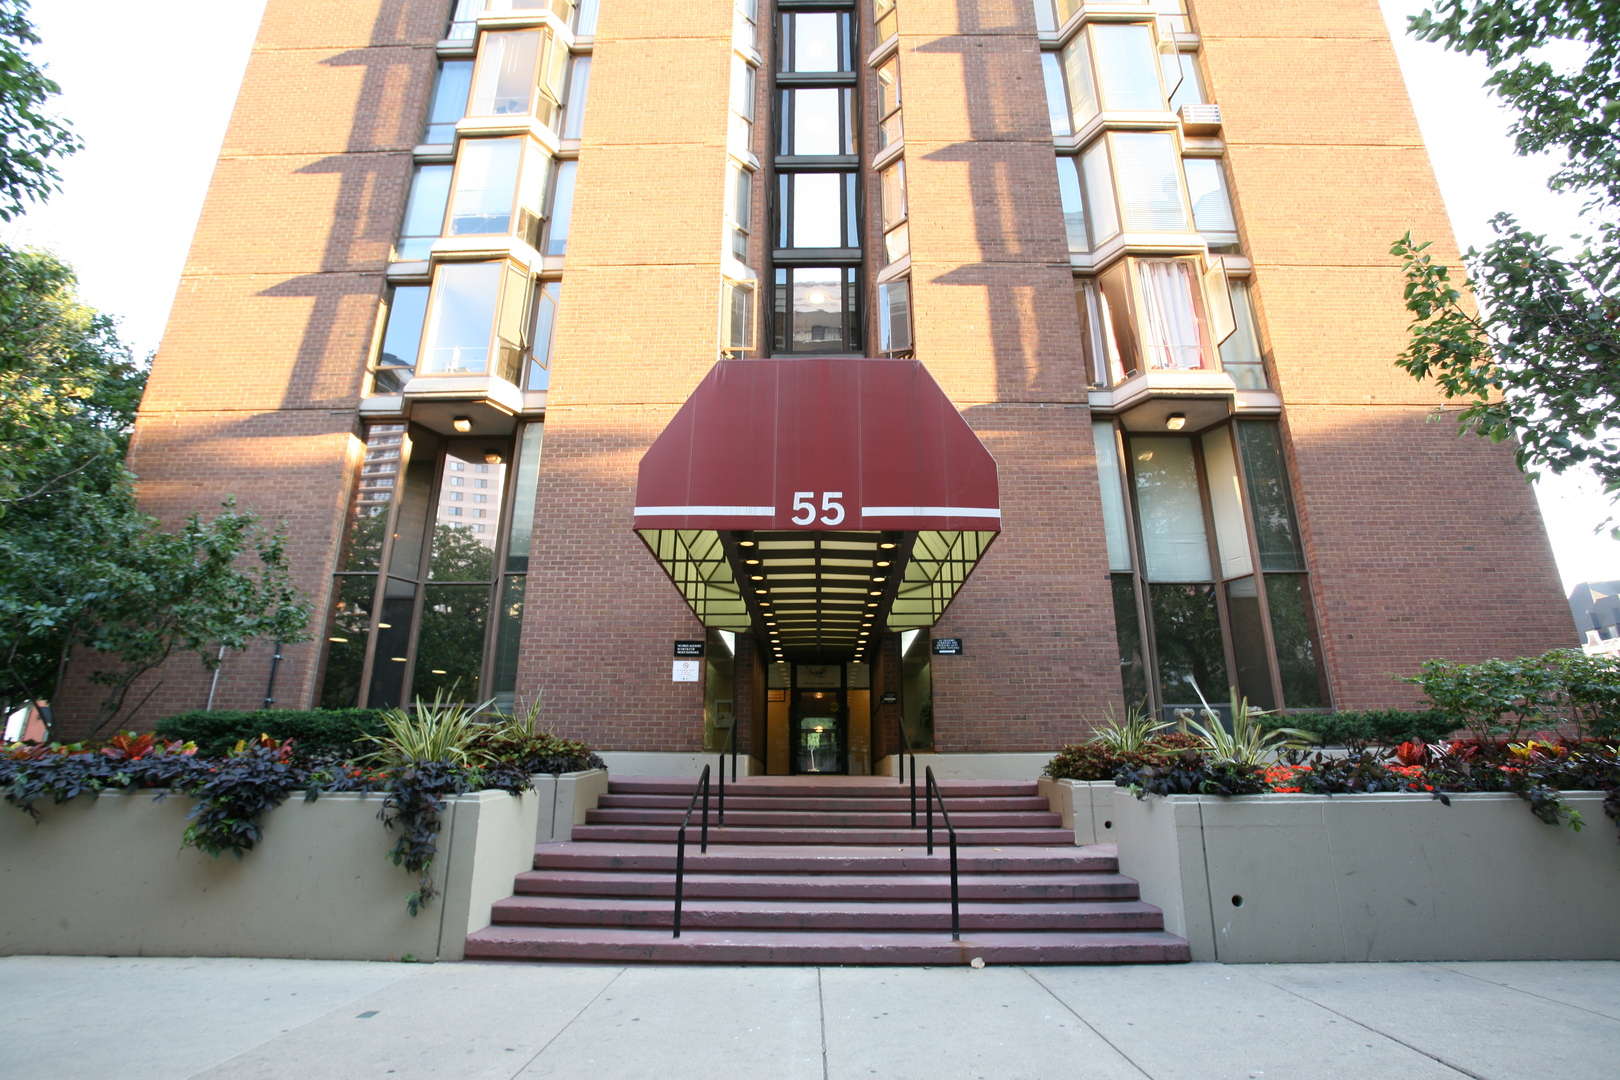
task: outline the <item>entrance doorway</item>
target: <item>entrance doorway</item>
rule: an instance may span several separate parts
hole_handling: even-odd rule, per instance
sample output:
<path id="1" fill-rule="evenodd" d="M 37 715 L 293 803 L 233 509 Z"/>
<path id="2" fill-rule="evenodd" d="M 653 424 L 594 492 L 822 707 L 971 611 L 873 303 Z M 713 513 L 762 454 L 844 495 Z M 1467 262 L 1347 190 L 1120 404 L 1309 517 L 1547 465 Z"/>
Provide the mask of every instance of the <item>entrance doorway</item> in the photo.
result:
<path id="1" fill-rule="evenodd" d="M 793 772 L 797 774 L 846 774 L 848 770 L 848 713 L 845 690 L 840 687 L 835 689 L 795 689 L 792 725 L 793 745 L 791 757 Z"/>

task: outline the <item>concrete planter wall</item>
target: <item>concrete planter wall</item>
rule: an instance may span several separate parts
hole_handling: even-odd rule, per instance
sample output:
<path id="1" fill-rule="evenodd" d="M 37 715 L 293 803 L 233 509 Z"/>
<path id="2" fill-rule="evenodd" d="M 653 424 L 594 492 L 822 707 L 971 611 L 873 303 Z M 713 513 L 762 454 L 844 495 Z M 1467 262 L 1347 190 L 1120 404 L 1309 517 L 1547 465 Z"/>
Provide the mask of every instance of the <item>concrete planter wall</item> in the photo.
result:
<path id="1" fill-rule="evenodd" d="M 1054 780 L 1043 776 L 1037 783 L 1039 793 L 1047 798 L 1052 811 L 1061 814 L 1063 827 L 1074 829 L 1076 845 L 1114 843 L 1116 838 L 1113 817 L 1113 792 L 1117 788 L 1113 780 L 1101 781 Z"/>
<path id="2" fill-rule="evenodd" d="M 1146 797 L 1139 801 L 1125 789 L 1115 789 L 1112 812 L 1122 873 L 1140 881 L 1143 899 L 1164 909 L 1166 930 L 1188 938 L 1194 960 L 1237 963 L 1568 959 L 1620 959 L 1620 849 L 1614 824 L 1602 811 L 1603 793 L 1570 792 L 1564 798 L 1587 822 L 1583 832 L 1545 824 L 1532 815 L 1526 802 L 1512 794 L 1454 794 L 1448 807 L 1419 794 Z"/>
<path id="3" fill-rule="evenodd" d="M 570 840 L 573 825 L 586 823 L 586 811 L 597 808 L 599 798 L 608 791 L 608 772 L 602 768 L 580 772 L 532 777 L 539 801 L 537 840 L 541 842 Z"/>
<path id="4" fill-rule="evenodd" d="M 0 806 L 0 955 L 27 953 L 89 955 L 230 956 L 387 960 L 410 956 L 423 961 L 461 959 L 466 935 L 489 925 L 492 904 L 511 895 L 515 875 L 532 867 L 536 839 L 565 838 L 606 786 L 604 771 L 535 777 L 536 790 L 514 797 L 498 790 L 458 796 L 444 815 L 432 876 L 441 894 L 414 919 L 405 907 L 417 879 L 385 857 L 396 836 L 378 821 L 382 795 L 332 794 L 306 804 L 299 793 L 262 817 L 263 841 L 241 860 L 180 847 L 193 798 L 173 796 L 158 802 L 150 791 L 82 797 L 61 806 L 40 803 L 41 822 L 10 806 Z"/>

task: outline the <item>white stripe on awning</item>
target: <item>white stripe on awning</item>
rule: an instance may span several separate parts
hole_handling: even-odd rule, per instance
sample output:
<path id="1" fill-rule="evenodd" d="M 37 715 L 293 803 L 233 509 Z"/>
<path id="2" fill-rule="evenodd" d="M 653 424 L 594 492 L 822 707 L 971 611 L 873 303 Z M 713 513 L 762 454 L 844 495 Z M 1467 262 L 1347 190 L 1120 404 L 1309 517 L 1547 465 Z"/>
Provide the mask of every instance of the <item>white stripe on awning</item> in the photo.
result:
<path id="1" fill-rule="evenodd" d="M 691 505 L 689 506 L 662 506 L 636 507 L 634 511 L 635 516 L 689 516 L 693 515 L 775 517 L 775 508 L 771 506 L 741 506 Z"/>
<path id="2" fill-rule="evenodd" d="M 1001 513 L 999 508 L 903 506 L 884 506 L 882 507 L 863 507 L 860 514 L 864 517 L 955 517 L 1000 519 Z"/>

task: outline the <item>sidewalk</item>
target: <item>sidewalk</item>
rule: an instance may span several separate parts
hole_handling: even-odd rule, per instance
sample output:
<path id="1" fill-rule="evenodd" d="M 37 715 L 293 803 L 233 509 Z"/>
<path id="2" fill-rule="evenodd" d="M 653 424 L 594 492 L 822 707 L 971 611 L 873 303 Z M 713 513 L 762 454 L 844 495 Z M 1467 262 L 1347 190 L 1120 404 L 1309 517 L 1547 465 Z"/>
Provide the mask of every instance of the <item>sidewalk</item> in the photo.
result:
<path id="1" fill-rule="evenodd" d="M 432 965 L 230 959 L 135 959 L 0 957 L 0 1077 L 4 1080 L 182 1080 L 487 1078 L 853 1080 L 1030 1080 L 1139 1078 L 1204 1080 L 1368 1077 L 1611 1080 L 1620 1059 L 1620 962 L 1336 965 L 920 968 L 627 967 L 465 963 Z"/>

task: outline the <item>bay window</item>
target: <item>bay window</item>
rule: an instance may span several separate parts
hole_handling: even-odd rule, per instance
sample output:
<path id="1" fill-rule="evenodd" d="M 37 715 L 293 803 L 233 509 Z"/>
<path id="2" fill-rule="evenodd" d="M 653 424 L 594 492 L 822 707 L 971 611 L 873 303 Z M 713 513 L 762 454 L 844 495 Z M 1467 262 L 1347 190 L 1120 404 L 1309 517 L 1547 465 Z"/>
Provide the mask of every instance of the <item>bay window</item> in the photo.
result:
<path id="1" fill-rule="evenodd" d="M 528 316 L 529 278 L 526 268 L 507 262 L 443 263 L 436 268 L 423 344 L 417 368 L 417 376 L 464 375 L 493 375 L 517 384 Z"/>
<path id="2" fill-rule="evenodd" d="M 347 524 L 344 549 L 334 585 L 320 690 L 321 707 L 396 707 L 441 693 L 452 701 L 481 701 L 493 696 L 500 706 L 510 708 L 515 688 L 516 654 L 533 535 L 541 423 L 524 424 L 516 438 L 444 438 L 425 429 L 398 423 L 372 426 L 367 433 L 366 464 L 388 468 L 390 476 L 363 473 Z M 384 488 L 380 498 L 370 499 L 368 487 Z M 473 507 L 462 498 L 471 487 Z"/>
<path id="3" fill-rule="evenodd" d="M 874 22 L 875 26 L 874 41 L 881 45 L 898 32 L 898 22 L 896 6 L 896 0 L 874 0 Z"/>
<path id="4" fill-rule="evenodd" d="M 819 354 L 859 351 L 861 347 L 858 319 L 857 269 L 853 267 L 795 266 L 777 268 L 775 272 L 775 351 L 779 353 L 808 353 Z"/>
<path id="5" fill-rule="evenodd" d="M 571 61 L 566 96 L 564 104 L 561 137 L 565 139 L 581 139 L 587 101 L 592 58 L 589 54 L 574 56 Z"/>
<path id="6" fill-rule="evenodd" d="M 1216 370 L 1215 345 L 1209 326 L 1203 278 L 1194 259 L 1146 259 L 1128 258 L 1113 265 L 1097 277 L 1098 295 L 1092 312 L 1081 312 L 1097 326 L 1097 336 L 1107 338 L 1106 356 L 1117 373 L 1114 381 L 1145 371 Z"/>
<path id="7" fill-rule="evenodd" d="M 522 136 L 502 139 L 466 139 L 460 145 L 446 233 L 450 236 L 496 234 L 513 235 L 532 246 L 538 245 L 542 216 L 542 205 L 551 159 L 537 141 Z"/>
<path id="8" fill-rule="evenodd" d="M 1237 419 L 1191 435 L 1121 434 L 1110 421 L 1096 421 L 1093 431 L 1114 601 L 1123 688 L 1128 701 L 1148 695 L 1167 716 L 1177 707 L 1198 707 L 1201 697 L 1219 709 L 1233 689 L 1260 708 L 1315 708 L 1327 703 L 1307 573 L 1298 537 L 1276 421 Z"/>
<path id="9" fill-rule="evenodd" d="M 468 113 L 476 117 L 534 117 L 547 127 L 555 127 L 565 92 L 564 82 L 569 52 L 549 29 L 514 31 L 487 31 L 480 35 L 480 45 Z"/>
<path id="10" fill-rule="evenodd" d="M 1070 130 L 1078 131 L 1100 112 L 1164 112 L 1169 109 L 1158 47 L 1152 26 L 1136 23 L 1092 23 L 1081 29 L 1058 54 Z M 1049 72 L 1047 82 L 1049 94 L 1056 86 Z"/>

